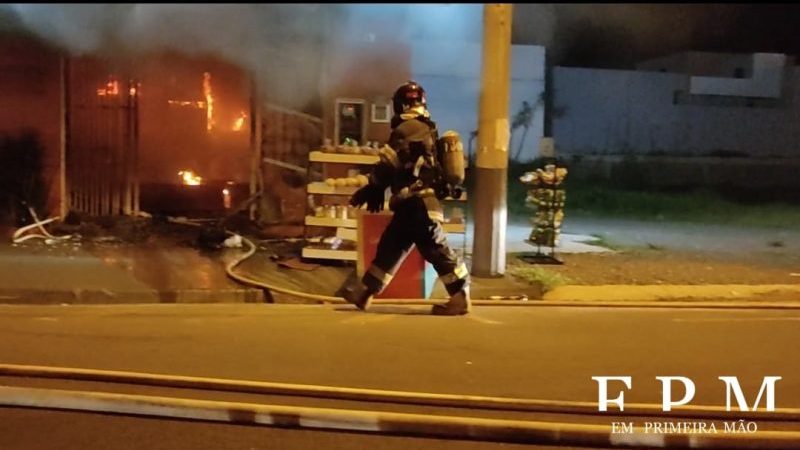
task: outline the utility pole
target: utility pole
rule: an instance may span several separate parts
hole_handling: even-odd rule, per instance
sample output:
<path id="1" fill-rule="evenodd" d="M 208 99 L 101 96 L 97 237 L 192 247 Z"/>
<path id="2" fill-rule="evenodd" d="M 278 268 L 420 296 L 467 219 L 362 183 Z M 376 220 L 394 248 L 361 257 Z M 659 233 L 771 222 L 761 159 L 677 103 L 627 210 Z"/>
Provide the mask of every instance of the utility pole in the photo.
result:
<path id="1" fill-rule="evenodd" d="M 509 107 L 512 10 L 512 4 L 485 4 L 483 14 L 482 79 L 479 103 L 478 145 L 476 163 L 476 177 L 472 274 L 479 277 L 496 277 L 504 275 L 506 266 L 505 244 L 507 220 L 507 188 L 508 148 L 510 136 L 508 113 Z"/>

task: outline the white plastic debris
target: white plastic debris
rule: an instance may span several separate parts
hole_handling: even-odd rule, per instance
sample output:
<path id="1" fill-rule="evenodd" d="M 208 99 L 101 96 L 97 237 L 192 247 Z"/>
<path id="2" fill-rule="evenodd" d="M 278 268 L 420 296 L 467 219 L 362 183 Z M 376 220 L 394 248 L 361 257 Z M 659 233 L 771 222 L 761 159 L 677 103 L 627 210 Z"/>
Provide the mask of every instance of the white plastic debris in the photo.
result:
<path id="1" fill-rule="evenodd" d="M 242 237 L 240 235 L 236 234 L 228 238 L 223 242 L 223 246 L 227 248 L 241 248 L 243 245 Z"/>

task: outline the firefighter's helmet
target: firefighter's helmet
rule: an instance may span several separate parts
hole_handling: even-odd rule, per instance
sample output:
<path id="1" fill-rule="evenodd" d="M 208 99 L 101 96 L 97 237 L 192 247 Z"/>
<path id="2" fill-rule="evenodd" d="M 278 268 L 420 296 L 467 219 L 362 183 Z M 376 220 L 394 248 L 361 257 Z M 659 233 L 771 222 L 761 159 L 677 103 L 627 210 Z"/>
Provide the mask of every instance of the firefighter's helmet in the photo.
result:
<path id="1" fill-rule="evenodd" d="M 414 81 L 408 81 L 399 87 L 395 92 L 393 98 L 393 109 L 395 115 L 399 115 L 408 109 L 419 106 L 427 107 L 425 92 L 421 85 Z"/>

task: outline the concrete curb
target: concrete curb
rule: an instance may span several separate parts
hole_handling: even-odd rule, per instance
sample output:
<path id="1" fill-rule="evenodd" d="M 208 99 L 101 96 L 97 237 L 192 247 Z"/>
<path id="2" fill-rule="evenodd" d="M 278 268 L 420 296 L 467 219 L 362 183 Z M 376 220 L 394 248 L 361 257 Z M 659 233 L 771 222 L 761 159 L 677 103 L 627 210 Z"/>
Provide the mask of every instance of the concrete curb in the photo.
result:
<path id="1" fill-rule="evenodd" d="M 113 304 L 184 303 L 263 303 L 265 299 L 263 290 L 249 288 L 213 289 L 174 289 L 158 291 L 114 291 L 103 289 L 44 290 L 30 289 L 6 289 L 0 290 L 0 304 Z"/>
<path id="2" fill-rule="evenodd" d="M 472 304 L 479 306 L 595 307 L 642 308 L 727 309 L 769 309 L 792 310 L 800 309 L 800 285 L 622 285 L 578 286 L 570 285 L 558 287 L 543 295 L 543 299 L 517 300 L 495 300 L 475 299 Z M 263 289 L 254 288 L 234 288 L 217 290 L 199 289 L 188 289 L 157 291 L 133 291 L 113 292 L 109 290 L 70 290 L 0 289 L 0 304 L 21 304 L 36 305 L 59 304 L 112 305 L 121 304 L 264 303 L 268 301 Z M 411 299 L 374 299 L 373 305 L 429 306 L 447 301 L 443 299 L 416 300 Z M 336 301 L 296 298 L 291 301 L 280 300 L 288 295 L 280 294 L 275 297 L 275 304 L 303 304 L 316 305 L 325 304 L 348 305 L 344 300 Z M 748 297 L 775 293 L 797 295 L 797 301 L 747 301 Z"/>
<path id="3" fill-rule="evenodd" d="M 254 404 L 135 395 L 30 388 L 8 387 L 0 387 L 0 405 L 36 408 L 99 412 L 157 417 L 163 417 L 279 427 L 353 431 L 397 435 L 531 444 L 574 445 L 612 447 L 734 449 L 796 449 L 800 444 L 800 432 L 763 431 L 748 435 L 700 435 L 688 433 L 662 434 L 631 433 L 627 434 L 612 434 L 611 426 L 492 419 L 354 410 Z"/>
<path id="4" fill-rule="evenodd" d="M 715 309 L 758 310 L 795 310 L 800 309 L 800 302 L 759 302 L 733 301 L 706 301 L 702 300 L 692 301 L 670 301 L 666 300 L 658 301 L 603 301 L 577 300 L 575 301 L 546 301 L 528 302 L 538 306 L 561 307 L 598 307 L 621 308 L 643 308 L 656 309 L 660 308 L 669 309 Z"/>
<path id="5" fill-rule="evenodd" d="M 595 308 L 600 307 L 623 308 L 710 309 L 796 310 L 800 308 L 800 302 L 771 302 L 717 301 L 624 301 L 600 301 L 584 300 L 562 301 L 527 300 L 486 300 L 478 299 L 472 301 L 473 306 L 518 307 L 576 307 Z M 371 311 L 377 306 L 429 306 L 446 303 L 446 299 L 417 300 L 413 299 L 377 299 L 372 301 Z M 276 302 L 277 304 L 294 305 L 298 304 L 313 305 L 329 305 L 346 306 L 351 304 L 344 301 L 301 300 L 296 302 Z"/>
<path id="6" fill-rule="evenodd" d="M 110 306 L 157 304 L 221 304 L 268 303 L 262 290 L 254 289 L 233 289 L 215 291 L 199 290 L 165 291 L 159 295 L 151 292 L 131 292 L 115 293 L 104 291 L 0 291 L 0 305 L 87 305 Z M 757 302 L 737 300 L 715 301 L 696 300 L 692 301 L 653 300 L 647 301 L 625 300 L 608 301 L 582 300 L 485 300 L 477 299 L 472 302 L 474 306 L 515 307 L 527 307 L 636 308 L 691 309 L 800 310 L 800 302 Z M 373 306 L 429 306 L 446 303 L 444 299 L 417 300 L 411 299 L 377 299 L 372 302 Z M 277 301 L 271 306 L 290 305 L 333 305 L 346 307 L 351 305 L 344 301 L 326 301 L 306 299 L 298 299 L 294 301 Z"/>
<path id="7" fill-rule="evenodd" d="M 544 294 L 543 301 L 573 301 L 577 300 L 592 301 L 656 301 L 682 299 L 717 299 L 736 300 L 761 295 L 778 294 L 776 293 L 795 295 L 800 302 L 800 284 L 771 284 L 767 285 L 595 285 L 591 286 L 573 285 L 559 286 Z"/>
<path id="8" fill-rule="evenodd" d="M 478 300 L 472 300 L 473 306 L 518 307 L 569 307 L 592 308 L 604 307 L 611 308 L 637 308 L 660 309 L 712 309 L 753 310 L 800 310 L 800 302 L 758 302 L 726 301 L 722 302 L 700 301 L 683 302 L 673 301 L 650 301 L 646 302 L 634 301 L 592 301 L 588 300 L 564 301 L 544 301 L 540 300 L 526 301 Z M 372 300 L 373 307 L 382 305 L 423 306 L 430 306 L 434 304 L 444 304 L 444 300 L 427 301 L 413 300 Z M 347 303 L 333 303 L 328 304 L 347 305 Z M 309 302 L 309 304 L 320 304 L 315 302 Z"/>

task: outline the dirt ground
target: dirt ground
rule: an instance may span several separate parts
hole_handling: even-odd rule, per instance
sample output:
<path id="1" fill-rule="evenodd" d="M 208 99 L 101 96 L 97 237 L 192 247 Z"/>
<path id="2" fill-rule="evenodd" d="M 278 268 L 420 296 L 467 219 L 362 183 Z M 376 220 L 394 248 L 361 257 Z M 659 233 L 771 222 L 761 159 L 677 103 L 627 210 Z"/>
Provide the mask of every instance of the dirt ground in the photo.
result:
<path id="1" fill-rule="evenodd" d="M 800 255 L 783 252 L 749 254 L 661 249 L 631 249 L 613 253 L 591 254 L 571 254 L 559 255 L 565 265 L 547 265 L 539 267 L 567 277 L 571 284 L 588 285 L 617 284 L 686 284 L 690 285 L 709 284 L 800 284 Z"/>
<path id="2" fill-rule="evenodd" d="M 566 263 L 562 266 L 550 265 L 538 266 L 541 270 L 566 277 L 569 284 L 591 285 L 612 284 L 684 284 L 689 285 L 712 284 L 800 284 L 800 224 L 795 228 L 759 228 L 732 226 L 725 224 L 707 224 L 672 222 L 650 222 L 600 217 L 572 217 L 565 226 L 565 233 L 597 237 L 597 241 L 591 243 L 616 250 L 611 253 L 565 253 L 557 255 Z"/>

